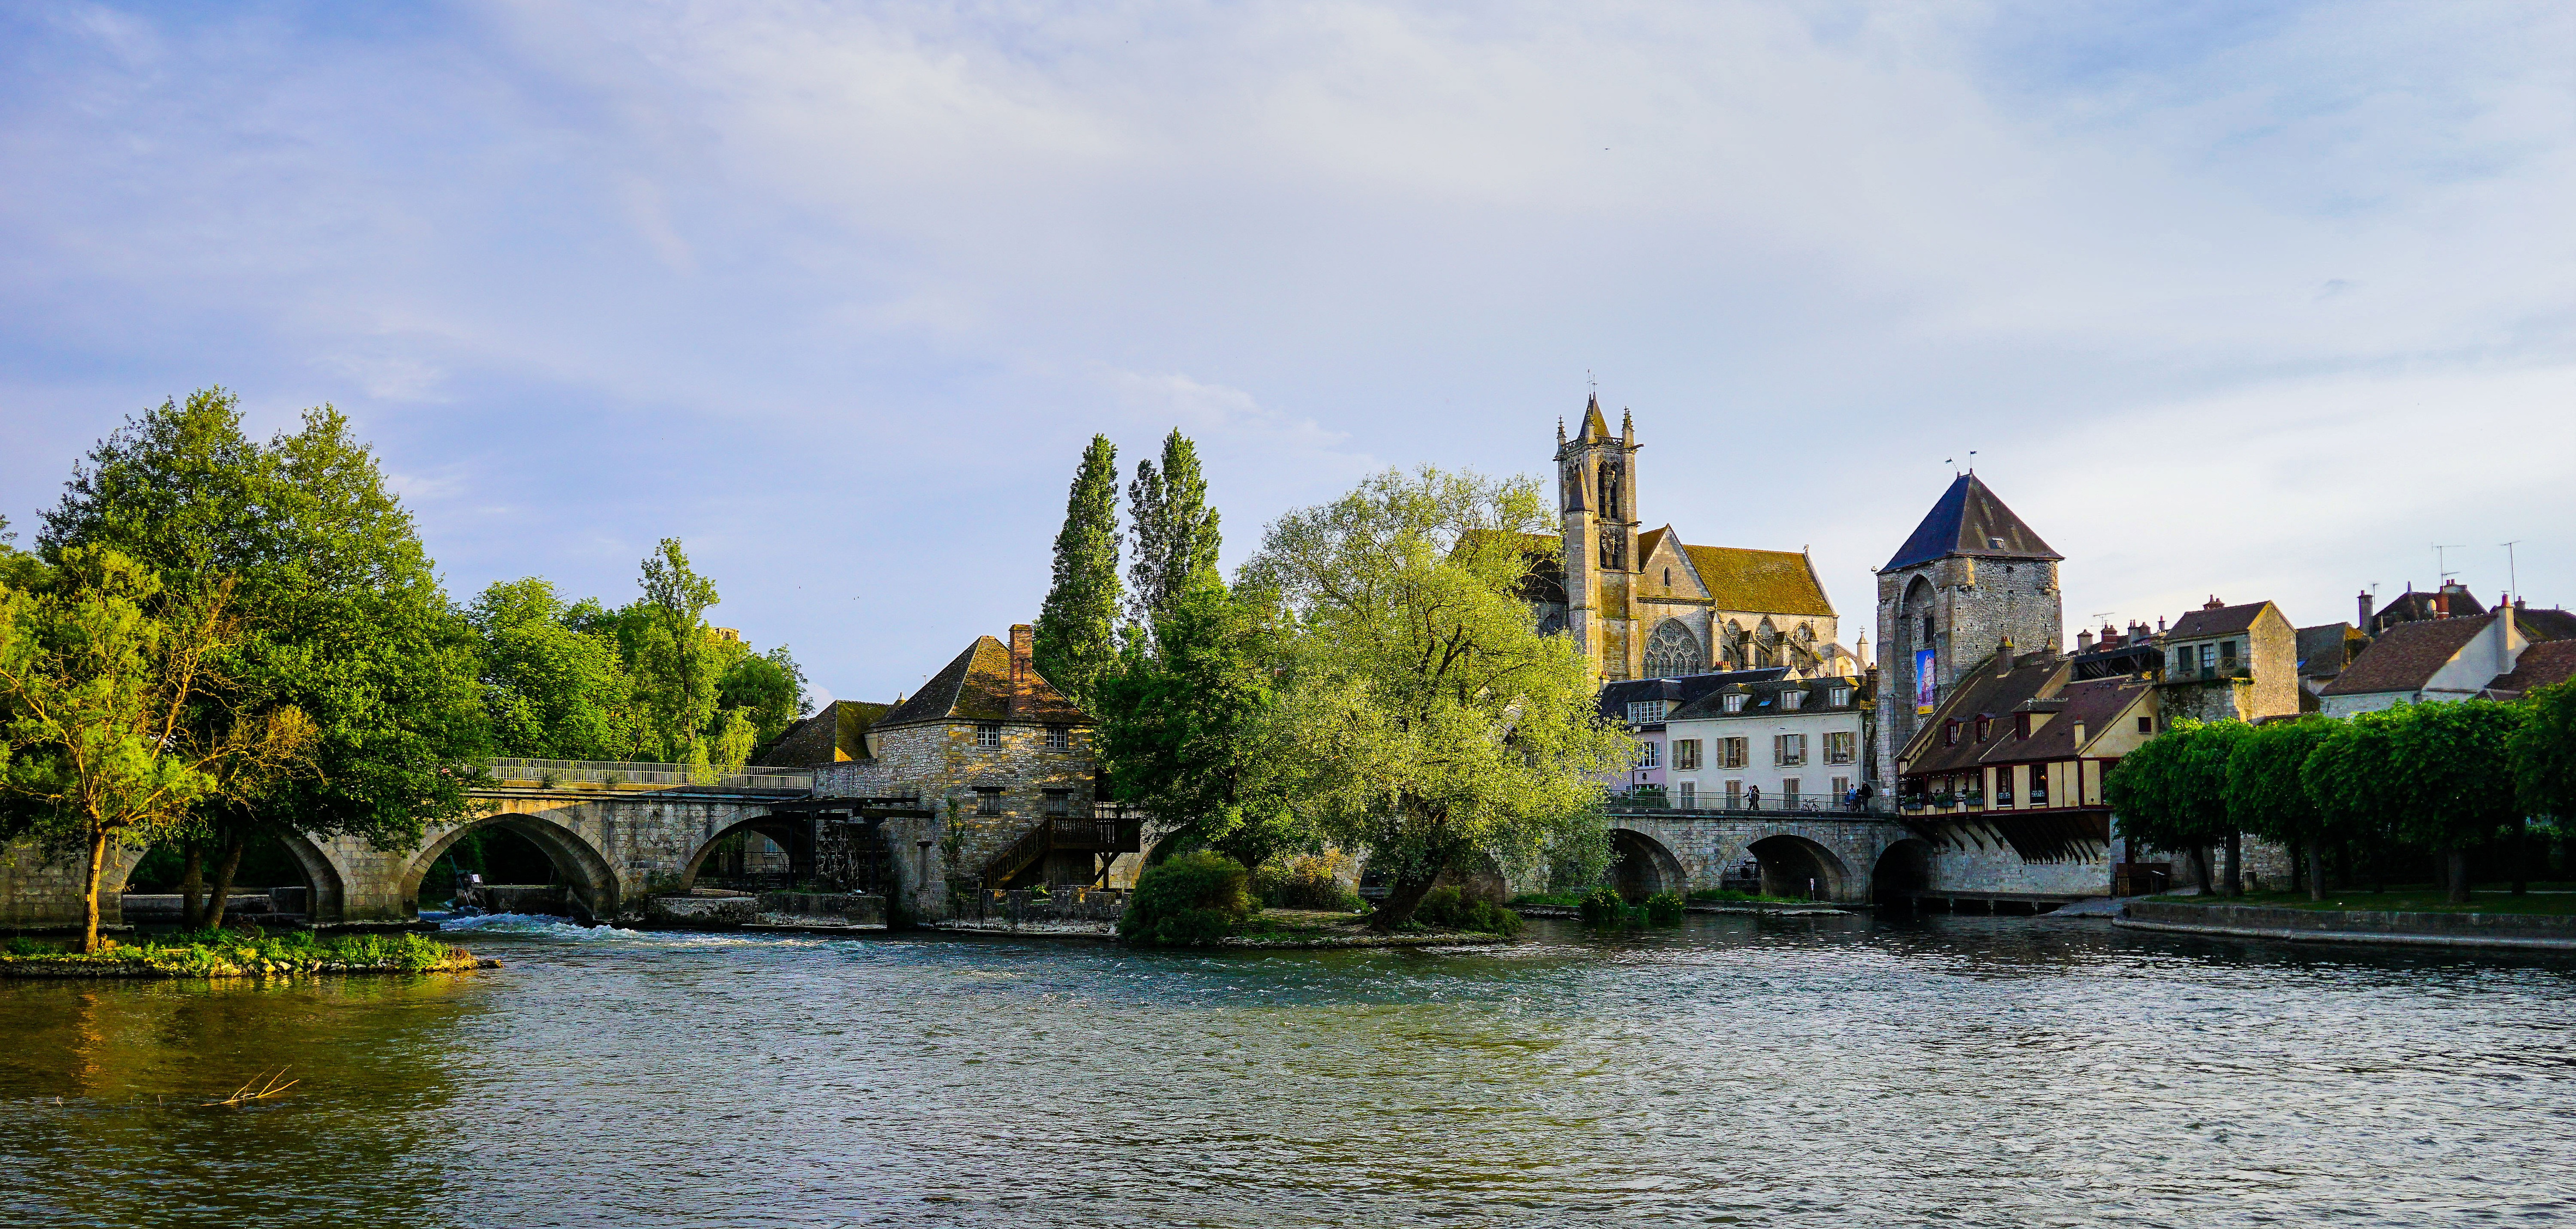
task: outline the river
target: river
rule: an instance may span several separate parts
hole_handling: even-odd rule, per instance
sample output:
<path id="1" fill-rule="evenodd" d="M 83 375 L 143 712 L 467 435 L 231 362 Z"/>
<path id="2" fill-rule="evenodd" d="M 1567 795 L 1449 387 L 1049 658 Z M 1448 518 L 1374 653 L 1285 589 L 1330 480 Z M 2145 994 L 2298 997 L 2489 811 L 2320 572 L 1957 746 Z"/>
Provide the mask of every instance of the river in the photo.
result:
<path id="1" fill-rule="evenodd" d="M 1550 921 L 1507 950 L 1216 955 L 1137 952 L 1084 941 L 641 934 L 492 918 L 457 937 L 507 967 L 463 977 L 248 984 L 0 982 L 0 1191 L 9 1226 L 211 1224 L 235 1226 L 1717 1224 L 1801 1226 L 2555 1222 L 2576 1215 L 2576 962 L 2308 949 L 2117 932 L 2097 920 L 1946 917 L 1899 921 L 1694 917 L 1681 930 L 1605 940 Z M 279 1099 L 223 1109 L 200 1104 L 281 1067 L 300 1084 Z"/>

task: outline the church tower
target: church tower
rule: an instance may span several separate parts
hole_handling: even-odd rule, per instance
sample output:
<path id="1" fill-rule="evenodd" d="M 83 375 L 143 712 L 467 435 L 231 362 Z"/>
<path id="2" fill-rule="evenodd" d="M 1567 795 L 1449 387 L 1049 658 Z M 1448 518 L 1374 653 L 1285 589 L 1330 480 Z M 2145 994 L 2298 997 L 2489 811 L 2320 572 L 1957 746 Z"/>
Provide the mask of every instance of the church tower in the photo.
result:
<path id="1" fill-rule="evenodd" d="M 1610 435 L 1595 394 L 1589 402 L 1578 435 L 1568 442 L 1561 423 L 1555 460 L 1560 483 L 1563 558 L 1568 627 L 1585 657 L 1593 662 L 1604 681 L 1637 677 L 1641 647 L 1635 610 L 1636 581 L 1644 564 L 1638 552 L 1633 420 L 1625 414 L 1620 435 Z"/>
<path id="2" fill-rule="evenodd" d="M 2061 651 L 2062 603 L 2055 566 L 2063 559 L 1971 472 L 1958 476 L 1904 544 L 1878 572 L 1879 715 L 1876 752 L 1880 781 L 1896 782 L 1896 757 L 1961 675 L 2008 644 L 2014 654 Z"/>

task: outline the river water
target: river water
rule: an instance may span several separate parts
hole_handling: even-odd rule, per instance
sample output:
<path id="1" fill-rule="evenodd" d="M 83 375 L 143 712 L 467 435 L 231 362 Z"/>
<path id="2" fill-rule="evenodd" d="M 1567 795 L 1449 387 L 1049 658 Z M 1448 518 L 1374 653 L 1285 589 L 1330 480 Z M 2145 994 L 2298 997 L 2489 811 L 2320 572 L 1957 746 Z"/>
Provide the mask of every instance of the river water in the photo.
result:
<path id="1" fill-rule="evenodd" d="M 2317 950 L 2117 932 L 2098 920 L 1941 917 L 1912 921 L 1695 917 L 1680 931 L 1604 940 L 1546 921 L 1507 950 L 1224 955 L 1143 953 L 1082 941 L 637 934 L 500 918 L 457 937 L 507 967 L 468 976 L 247 985 L 0 982 L 0 1219 L 11 1226 L 213 1224 L 241 1226 L 1712 1224 L 1805 1226 L 2433 1224 L 2576 1221 L 2576 962 Z M 283 1066 L 300 1084 L 276 1100 L 225 1109 L 199 1104 Z"/>

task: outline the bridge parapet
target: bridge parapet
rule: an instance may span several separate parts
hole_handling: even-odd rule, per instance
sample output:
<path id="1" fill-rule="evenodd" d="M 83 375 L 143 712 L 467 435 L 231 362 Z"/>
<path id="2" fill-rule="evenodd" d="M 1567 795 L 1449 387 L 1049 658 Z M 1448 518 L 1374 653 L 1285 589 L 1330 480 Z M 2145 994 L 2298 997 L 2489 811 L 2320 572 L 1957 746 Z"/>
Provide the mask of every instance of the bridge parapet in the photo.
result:
<path id="1" fill-rule="evenodd" d="M 487 766 L 499 789 L 697 790 L 730 794 L 776 794 L 801 796 L 812 792 L 814 773 L 768 768 L 728 771 L 674 763 L 577 761 L 495 757 Z"/>

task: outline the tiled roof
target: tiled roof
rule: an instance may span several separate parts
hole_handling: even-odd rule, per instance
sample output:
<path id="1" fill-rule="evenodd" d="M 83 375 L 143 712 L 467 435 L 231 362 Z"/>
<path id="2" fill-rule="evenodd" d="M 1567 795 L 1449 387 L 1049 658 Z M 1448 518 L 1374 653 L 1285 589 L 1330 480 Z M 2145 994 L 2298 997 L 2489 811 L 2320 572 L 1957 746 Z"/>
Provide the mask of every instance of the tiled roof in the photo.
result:
<path id="1" fill-rule="evenodd" d="M 1009 719 L 1011 657 L 1009 648 L 992 636 L 981 636 L 897 709 L 876 721 L 878 728 L 933 721 L 1000 721 Z M 1030 680 L 1033 704 L 1017 719 L 1036 722 L 1089 723 L 1089 716 L 1032 670 Z"/>
<path id="2" fill-rule="evenodd" d="M 2576 639 L 2539 642 L 2529 645 L 2517 659 L 2513 672 L 2498 676 L 2486 685 L 2488 690 L 2505 694 L 2499 698 L 2512 699 L 2534 689 L 2565 683 L 2576 677 Z"/>
<path id="3" fill-rule="evenodd" d="M 2069 672 L 2068 660 L 2045 651 L 2015 656 L 2010 669 L 2000 669 L 1991 655 L 1954 683 L 1951 694 L 1923 723 L 1900 755 L 1907 774 L 1956 770 L 1976 766 L 1988 743 L 1998 736 L 2009 738 L 2013 727 L 2010 714 L 2030 700 L 2061 694 L 2061 681 Z M 1980 716 L 1992 718 L 1988 739 L 1981 742 L 1974 737 L 1974 719 Z M 1956 720 L 1962 727 L 1958 743 L 1950 744 L 1944 739 L 1946 723 Z M 2106 679 L 2101 683 L 2116 683 L 2122 680 Z"/>
<path id="4" fill-rule="evenodd" d="M 2397 624 L 2384 631 L 2320 695 L 2347 695 L 2418 690 L 2472 638 L 2493 622 L 2493 615 L 2461 618 L 2422 620 Z"/>
<path id="5" fill-rule="evenodd" d="M 1668 714 L 1714 692 L 1744 684 L 1777 681 L 1786 674 L 1786 667 L 1768 667 L 1750 670 L 1708 673 L 1669 678 L 1615 681 L 1603 685 L 1598 696 L 1598 711 L 1605 720 L 1625 721 L 1627 703 L 1660 699 L 1668 702 Z"/>
<path id="6" fill-rule="evenodd" d="M 866 757 L 865 732 L 892 708 L 892 704 L 837 700 L 791 726 L 755 759 L 758 765 L 776 767 L 806 767 Z"/>
<path id="7" fill-rule="evenodd" d="M 1829 676 L 1809 679 L 1756 678 L 1711 689 L 1668 714 L 1665 720 L 1770 718 L 1792 711 L 1800 714 L 1866 711 L 1872 702 L 1872 690 L 1864 679 L 1848 676 Z M 1741 692 L 1752 696 L 1741 712 L 1729 713 L 1724 710 L 1723 696 Z M 1778 697 L 1793 691 L 1806 693 L 1798 709 L 1787 709 Z M 1831 692 L 1839 687 L 1851 691 L 1849 703 L 1838 707 L 1831 703 Z M 1732 678 L 1781 673 L 1776 669 L 1703 677 Z"/>
<path id="8" fill-rule="evenodd" d="M 2541 609 L 2519 608 L 2517 612 L 2517 623 L 2528 637 L 2536 641 L 2576 640 L 2576 613 L 2560 609 Z"/>
<path id="9" fill-rule="evenodd" d="M 2441 616 L 2435 606 L 2436 592 L 2407 590 L 2391 600 L 2374 618 L 2374 624 L 2384 619 L 2394 618 L 2403 621 L 2434 620 Z M 2452 588 L 2449 615 L 2454 618 L 2482 615 L 2489 612 L 2464 588 Z"/>
<path id="10" fill-rule="evenodd" d="M 1973 474 L 1960 475 L 1881 571 L 1914 565 L 1952 555 L 2019 558 L 2062 559 Z"/>
<path id="11" fill-rule="evenodd" d="M 2153 692 L 2153 683 L 2142 678 L 2124 677 L 2071 682 L 2053 699 L 2032 701 L 2020 707 L 2036 712 L 2055 713 L 2027 739 L 2014 739 L 2015 719 L 2011 714 L 1998 715 L 1975 762 L 1983 765 L 2052 761 L 2076 757 L 2084 749 L 2076 743 L 2075 728 L 2083 725 L 2087 744 L 2100 737 L 2141 697 Z"/>
<path id="12" fill-rule="evenodd" d="M 2349 645 L 2355 630 L 2346 622 L 2296 629 L 2296 654 L 2299 673 L 2307 677 L 2331 677 L 2341 672 L 2349 662 Z"/>
<path id="13" fill-rule="evenodd" d="M 1720 611 L 1740 611 L 1830 617 L 1836 615 L 1805 553 L 1685 545 L 1681 548 L 1711 593 L 1714 605 Z"/>
<path id="14" fill-rule="evenodd" d="M 2265 602 L 2192 610 L 2178 619 L 2167 632 L 2167 641 L 2242 633 L 2250 629 L 2263 610 L 2272 604 Z"/>

